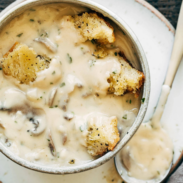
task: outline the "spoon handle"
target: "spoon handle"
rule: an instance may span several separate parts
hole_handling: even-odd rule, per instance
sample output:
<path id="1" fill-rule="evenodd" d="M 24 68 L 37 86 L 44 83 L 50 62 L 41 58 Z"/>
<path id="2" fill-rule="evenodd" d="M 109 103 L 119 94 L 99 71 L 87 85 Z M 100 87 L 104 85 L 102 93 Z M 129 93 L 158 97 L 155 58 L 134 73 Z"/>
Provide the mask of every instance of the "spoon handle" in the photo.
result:
<path id="1" fill-rule="evenodd" d="M 183 55 L 183 3 L 182 3 L 179 16 L 178 23 L 175 36 L 175 40 L 174 43 L 171 57 L 169 65 L 168 70 L 164 84 L 162 87 L 161 93 L 156 110 L 153 116 L 151 121 L 153 125 L 154 126 L 158 128 L 159 126 L 159 122 L 162 116 L 167 99 L 169 95 L 171 85 L 172 85 L 174 78 L 181 60 Z"/>
<path id="2" fill-rule="evenodd" d="M 175 40 L 174 43 L 171 57 L 168 70 L 166 77 L 165 82 L 164 84 L 170 86 L 170 88 L 172 84 L 176 73 L 179 65 L 182 58 L 183 52 L 183 2 L 180 11 L 177 27 L 175 36 Z"/>

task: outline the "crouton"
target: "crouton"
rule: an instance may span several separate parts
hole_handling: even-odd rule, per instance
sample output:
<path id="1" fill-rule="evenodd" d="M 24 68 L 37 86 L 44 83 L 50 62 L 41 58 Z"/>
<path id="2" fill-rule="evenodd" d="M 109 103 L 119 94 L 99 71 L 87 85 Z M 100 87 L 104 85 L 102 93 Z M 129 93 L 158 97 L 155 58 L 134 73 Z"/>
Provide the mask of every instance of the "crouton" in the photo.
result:
<path id="1" fill-rule="evenodd" d="M 107 48 L 106 48 L 102 45 L 97 45 L 95 50 L 93 54 L 95 57 L 99 58 L 103 58 L 107 56 L 108 55 L 108 51 Z"/>
<path id="2" fill-rule="evenodd" d="M 2 61 L 1 59 L 3 71 L 5 75 L 11 76 L 15 78 L 20 81 L 21 84 L 28 84 L 29 82 L 33 82 L 36 78 L 36 73 L 48 67 L 49 61 L 51 61 L 48 57 L 37 55 L 34 51 L 34 50 L 23 44 L 16 42 L 10 50 L 4 55 Z"/>
<path id="3" fill-rule="evenodd" d="M 75 15 L 73 20 L 75 28 L 79 30 L 80 34 L 87 40 L 91 40 L 95 39 L 96 40 L 100 43 L 106 44 L 109 43 L 114 43 L 115 39 L 114 30 L 112 26 L 100 16 L 96 13 L 88 13 L 86 12 L 81 15 Z"/>
<path id="4" fill-rule="evenodd" d="M 122 57 L 120 57 L 121 69 L 122 70 L 118 73 L 117 73 L 114 71 L 113 71 L 108 79 L 108 81 L 110 84 L 110 86 L 108 90 L 109 93 L 113 93 L 116 95 L 122 95 L 129 92 L 132 93 L 134 93 L 136 98 L 139 96 L 140 92 L 140 90 L 144 82 L 145 78 L 144 74 L 140 71 L 139 71 L 134 68 Z"/>
<path id="5" fill-rule="evenodd" d="M 117 126 L 117 118 L 113 116 L 114 117 L 99 116 L 90 118 L 88 123 L 88 127 L 87 146 L 87 150 L 89 154 L 93 156 L 97 156 L 99 155 L 101 156 L 108 151 L 112 151 L 120 139 Z"/>

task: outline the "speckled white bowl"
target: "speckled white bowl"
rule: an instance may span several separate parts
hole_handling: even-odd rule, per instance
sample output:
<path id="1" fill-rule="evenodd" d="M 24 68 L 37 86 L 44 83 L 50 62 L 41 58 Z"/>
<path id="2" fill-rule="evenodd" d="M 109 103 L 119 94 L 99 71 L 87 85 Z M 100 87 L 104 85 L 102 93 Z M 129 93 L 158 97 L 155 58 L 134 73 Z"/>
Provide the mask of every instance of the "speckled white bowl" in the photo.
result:
<path id="1" fill-rule="evenodd" d="M 24 167 L 34 170 L 46 173 L 59 174 L 67 174 L 80 172 L 88 170 L 99 166 L 103 164 L 116 155 L 120 150 L 130 139 L 134 135 L 136 131 L 139 127 L 142 122 L 146 112 L 149 100 L 150 90 L 150 76 L 148 64 L 143 50 L 137 38 L 133 32 L 124 21 L 115 14 L 102 6 L 101 5 L 89 0 L 28 0 L 16 6 L 5 13 L 0 18 L 0 29 L 13 18 L 27 9 L 38 5 L 42 5 L 50 3 L 70 3 L 84 6 L 96 11 L 102 14 L 107 17 L 120 27 L 125 33 L 131 42 L 134 48 L 138 58 L 141 69 L 145 75 L 145 82 L 143 88 L 143 98 L 145 98 L 145 103 L 141 104 L 140 109 L 135 121 L 132 126 L 129 130 L 116 146 L 113 151 L 107 153 L 103 156 L 97 159 L 85 164 L 69 167 L 53 167 L 45 166 L 30 162 L 19 157 L 15 155 L 6 147 L 0 142 L 0 151 L 6 156 L 13 161 Z"/>

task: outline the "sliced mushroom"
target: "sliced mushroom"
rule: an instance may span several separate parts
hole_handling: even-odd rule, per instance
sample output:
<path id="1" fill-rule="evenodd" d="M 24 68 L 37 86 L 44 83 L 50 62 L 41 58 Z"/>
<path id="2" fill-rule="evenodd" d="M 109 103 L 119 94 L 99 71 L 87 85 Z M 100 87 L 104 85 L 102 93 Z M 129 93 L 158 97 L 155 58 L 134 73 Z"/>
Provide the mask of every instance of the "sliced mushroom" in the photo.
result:
<path id="1" fill-rule="evenodd" d="M 56 149 L 52 139 L 51 132 L 49 132 L 49 146 L 51 154 L 55 157 L 56 155 Z"/>
<path id="2" fill-rule="evenodd" d="M 46 127 L 46 117 L 45 112 L 41 109 L 34 109 L 31 115 L 29 112 L 29 121 L 33 124 L 33 128 L 29 130 L 31 134 L 36 136 L 44 132 L 44 131 Z"/>
<path id="3" fill-rule="evenodd" d="M 57 88 L 53 88 L 50 93 L 48 101 L 48 106 L 51 107 L 52 106 L 57 92 Z"/>
<path id="4" fill-rule="evenodd" d="M 69 121 L 74 118 L 74 113 L 72 112 L 67 112 L 64 114 L 64 118 Z"/>
<path id="5" fill-rule="evenodd" d="M 9 139 L 6 138 L 5 141 L 6 146 L 9 147 L 11 146 L 11 141 L 10 143 Z"/>
<path id="6" fill-rule="evenodd" d="M 68 94 L 64 94 L 66 95 L 63 95 L 60 101 L 59 106 L 63 111 L 66 111 L 67 109 L 67 105 L 69 101 L 69 97 Z"/>
<path id="7" fill-rule="evenodd" d="M 47 48 L 53 52 L 57 52 L 57 48 L 56 44 L 53 43 L 49 38 L 45 37 L 38 37 L 40 38 L 36 38 L 33 40 L 44 44 Z"/>
<path id="8" fill-rule="evenodd" d="M 63 133 L 62 138 L 62 142 L 64 146 L 67 140 L 67 133 Z"/>

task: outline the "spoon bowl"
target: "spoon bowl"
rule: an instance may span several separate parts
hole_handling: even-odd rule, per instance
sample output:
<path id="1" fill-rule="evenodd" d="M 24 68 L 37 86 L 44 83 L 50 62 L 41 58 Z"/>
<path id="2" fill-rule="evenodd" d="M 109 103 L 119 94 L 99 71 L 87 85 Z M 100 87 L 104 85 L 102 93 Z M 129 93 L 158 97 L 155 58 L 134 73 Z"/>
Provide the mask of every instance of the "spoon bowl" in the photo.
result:
<path id="1" fill-rule="evenodd" d="M 153 179 L 147 180 L 143 180 L 137 179 L 128 175 L 128 172 L 123 164 L 122 160 L 121 159 L 120 153 L 121 155 L 120 151 L 115 157 L 114 160 L 115 166 L 118 173 L 125 182 L 130 183 L 162 183 L 167 177 L 171 169 L 172 165 L 172 163 L 171 163 L 169 168 L 167 170 L 165 174 Z"/>

